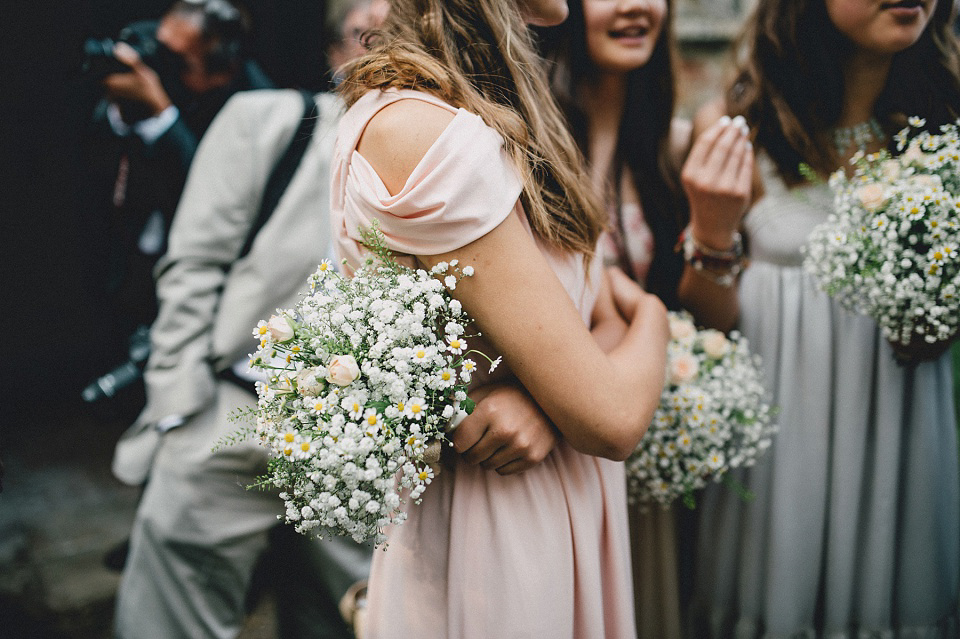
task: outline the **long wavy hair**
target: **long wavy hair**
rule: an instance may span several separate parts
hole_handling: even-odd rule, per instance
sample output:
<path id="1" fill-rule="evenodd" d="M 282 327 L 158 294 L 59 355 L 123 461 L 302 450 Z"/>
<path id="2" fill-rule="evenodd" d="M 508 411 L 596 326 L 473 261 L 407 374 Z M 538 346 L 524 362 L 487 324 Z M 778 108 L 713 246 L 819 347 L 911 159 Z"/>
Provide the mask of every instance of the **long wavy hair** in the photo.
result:
<path id="1" fill-rule="evenodd" d="M 840 162 L 829 135 L 829 130 L 837 124 L 844 101 L 843 63 L 855 49 L 853 43 L 838 31 L 829 18 L 824 0 L 760 0 L 746 25 L 740 48 L 746 54 L 739 68 L 739 75 L 726 95 L 729 114 L 743 114 L 754 129 L 757 143 L 771 158 L 786 181 L 792 184 L 801 182 L 800 166 L 805 163 L 822 175 L 836 169 Z M 960 116 L 960 52 L 951 26 L 955 10 L 953 0 L 939 0 L 930 22 L 917 42 L 894 56 L 887 83 L 874 108 L 874 115 L 888 136 L 905 126 L 907 116 L 924 116 L 932 129 Z"/>
<path id="2" fill-rule="evenodd" d="M 369 53 L 352 65 L 340 90 L 349 106 L 370 89 L 409 88 L 431 93 L 452 105 L 473 112 L 502 135 L 506 149 L 525 179 L 521 201 L 534 233 L 557 248 L 591 257 L 607 220 L 583 170 L 583 160 L 550 93 L 542 62 L 515 0 L 391 0 L 390 12 L 381 29 L 368 35 Z"/>
<path id="3" fill-rule="evenodd" d="M 649 61 L 626 75 L 626 97 L 609 182 L 613 187 L 613 196 L 619 200 L 620 192 L 616 187 L 626 175 L 630 176 L 639 195 L 645 220 L 650 227 L 654 238 L 654 254 L 646 285 L 649 291 L 658 295 L 669 308 L 678 307 L 677 289 L 683 270 L 683 259 L 674 249 L 680 231 L 686 223 L 687 205 L 679 180 L 678 169 L 671 155 L 669 138 L 676 99 L 674 62 L 676 54 L 672 25 L 672 2 L 668 1 L 665 19 Z M 543 52 L 549 63 L 549 80 L 575 139 L 584 155 L 588 155 L 587 118 L 580 97 L 598 71 L 588 55 L 583 0 L 571 0 L 569 18 L 562 25 L 537 30 Z M 613 223 L 621 224 L 618 215 Z"/>

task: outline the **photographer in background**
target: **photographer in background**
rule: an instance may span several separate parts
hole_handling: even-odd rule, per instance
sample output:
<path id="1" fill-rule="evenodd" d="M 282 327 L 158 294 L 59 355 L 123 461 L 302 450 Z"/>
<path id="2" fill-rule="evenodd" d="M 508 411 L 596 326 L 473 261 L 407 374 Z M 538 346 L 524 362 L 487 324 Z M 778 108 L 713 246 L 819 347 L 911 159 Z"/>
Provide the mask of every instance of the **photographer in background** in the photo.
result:
<path id="1" fill-rule="evenodd" d="M 258 559 L 265 556 L 266 581 L 274 589 L 279 636 L 294 639 L 345 639 L 360 622 L 358 595 L 369 569 L 371 550 L 345 537 L 314 541 L 277 522 L 285 507 L 276 490 L 244 490 L 267 471 L 268 451 L 253 440 L 217 447 L 242 426 L 230 418 L 239 409 L 252 409 L 257 401 L 247 355 L 257 346 L 251 331 L 258 320 L 296 302 L 318 264 L 331 253 L 331 229 L 328 217 L 330 168 L 337 125 L 344 107 L 334 94 L 305 95 L 287 90 L 246 92 L 231 99 L 211 126 L 197 153 L 170 234 L 170 246 L 156 270 L 160 312 L 150 331 L 151 352 L 145 374 L 147 406 L 116 447 L 113 473 L 127 484 L 147 483 L 132 527 L 129 555 L 118 592 L 115 620 L 118 639 L 234 637 L 244 625 L 245 600 Z M 343 25 L 376 25 L 386 9 L 383 0 L 338 0 L 327 6 L 334 22 L 327 48 L 339 65 L 365 49 L 352 46 L 358 35 Z M 333 52 L 353 51 L 337 59 Z"/>
<path id="2" fill-rule="evenodd" d="M 123 339 L 145 332 L 137 329 L 150 324 L 157 313 L 152 272 L 157 261 L 166 249 L 167 234 L 198 142 L 217 113 L 234 93 L 243 90 L 273 87 L 258 66 L 244 55 L 250 27 L 247 16 L 227 0 L 179 0 L 156 22 L 137 22 L 123 29 L 117 40 L 88 40 L 85 46 L 85 74 L 103 86 L 104 97 L 96 107 L 87 147 L 88 155 L 87 201 L 98 219 L 93 223 L 106 230 L 107 271 L 105 281 L 106 314 L 115 321 L 111 334 Z M 131 356 L 138 345 L 130 343 Z"/>

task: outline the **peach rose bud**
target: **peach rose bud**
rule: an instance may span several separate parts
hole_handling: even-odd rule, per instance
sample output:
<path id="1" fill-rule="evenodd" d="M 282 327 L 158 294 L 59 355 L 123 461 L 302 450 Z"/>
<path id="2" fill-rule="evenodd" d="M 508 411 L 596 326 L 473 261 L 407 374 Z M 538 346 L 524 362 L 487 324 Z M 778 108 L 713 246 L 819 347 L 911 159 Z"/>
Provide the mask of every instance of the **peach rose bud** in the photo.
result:
<path id="1" fill-rule="evenodd" d="M 353 382 L 358 377 L 360 372 L 359 367 L 355 359 L 352 355 L 338 355 L 333 357 L 327 367 L 328 371 L 327 382 L 341 386 L 346 386 Z"/>
<path id="2" fill-rule="evenodd" d="M 919 164 L 923 162 L 925 154 L 921 148 L 919 140 L 915 139 L 911 141 L 903 155 L 903 159 L 910 164 Z"/>
<path id="3" fill-rule="evenodd" d="M 921 174 L 912 176 L 909 181 L 911 187 L 921 189 L 933 189 L 942 187 L 942 181 L 938 175 Z"/>
<path id="4" fill-rule="evenodd" d="M 270 319 L 267 324 L 270 335 L 273 340 L 277 342 L 284 342 L 294 338 L 294 329 L 290 322 L 286 317 L 273 315 Z"/>
<path id="5" fill-rule="evenodd" d="M 878 211 L 887 200 L 884 188 L 879 184 L 875 183 L 871 183 L 857 189 L 856 194 L 860 202 L 865 209 L 872 213 Z"/>
<path id="6" fill-rule="evenodd" d="M 881 171 L 885 179 L 891 181 L 895 181 L 901 177 L 901 165 L 897 160 L 889 159 L 881 162 Z"/>
<path id="7" fill-rule="evenodd" d="M 670 368 L 669 373 L 670 381 L 675 384 L 683 384 L 694 380 L 698 375 L 699 364 L 697 358 L 689 354 L 684 354 L 677 357 L 670 362 Z"/>
<path id="8" fill-rule="evenodd" d="M 305 368 L 296 375 L 298 391 L 303 395 L 310 396 L 318 396 L 324 389 L 320 372 L 315 368 Z"/>
<path id="9" fill-rule="evenodd" d="M 714 359 L 718 359 L 726 355 L 729 350 L 729 342 L 725 335 L 721 332 L 716 330 L 707 330 L 703 336 L 702 345 L 705 353 L 710 357 Z"/>
<path id="10" fill-rule="evenodd" d="M 688 320 L 671 316 L 669 319 L 669 326 L 672 339 L 680 341 L 692 338 L 696 334 L 696 329 L 693 323 Z"/>

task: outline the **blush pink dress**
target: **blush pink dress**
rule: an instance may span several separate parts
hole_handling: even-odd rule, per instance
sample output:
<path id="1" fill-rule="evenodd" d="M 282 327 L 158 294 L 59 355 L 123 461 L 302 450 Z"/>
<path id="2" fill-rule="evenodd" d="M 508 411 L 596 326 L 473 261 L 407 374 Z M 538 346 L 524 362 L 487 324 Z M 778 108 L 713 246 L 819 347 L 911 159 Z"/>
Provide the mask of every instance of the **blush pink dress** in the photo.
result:
<path id="1" fill-rule="evenodd" d="M 365 639 L 488 639 L 539 638 L 616 639 L 635 637 L 624 470 L 622 463 L 584 455 L 562 441 L 543 463 L 523 473 L 506 477 L 456 460 L 434 479 L 419 506 L 408 506 L 409 520 L 389 530 L 388 549 L 375 553 L 369 588 L 369 612 Z M 363 260 L 357 229 L 378 220 L 391 248 L 401 253 L 429 255 L 452 251 L 486 234 L 510 215 L 518 215 L 527 224 L 518 200 L 523 185 L 503 147 L 502 138 L 476 115 L 450 106 L 429 94 L 406 90 L 373 91 L 362 97 L 343 117 L 335 150 L 331 214 L 339 253 L 347 259 L 349 271 Z M 454 119 L 431 147 L 398 194 L 390 195 L 373 169 L 355 149 L 366 124 L 380 109 L 398 100 L 413 98 L 436 104 L 455 113 Z M 603 260 L 594 259 L 589 274 L 578 256 L 561 254 L 540 245 L 545 256 L 588 323 Z"/>

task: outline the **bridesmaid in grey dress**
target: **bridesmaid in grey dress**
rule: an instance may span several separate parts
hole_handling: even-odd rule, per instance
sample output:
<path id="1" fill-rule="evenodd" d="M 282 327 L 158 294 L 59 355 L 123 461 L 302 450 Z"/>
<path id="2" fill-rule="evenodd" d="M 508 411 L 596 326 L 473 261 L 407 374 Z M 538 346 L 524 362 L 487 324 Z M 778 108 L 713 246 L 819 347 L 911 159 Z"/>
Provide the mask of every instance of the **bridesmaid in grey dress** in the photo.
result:
<path id="1" fill-rule="evenodd" d="M 883 149 L 909 115 L 925 116 L 932 127 L 956 118 L 960 110 L 960 60 L 950 28 L 954 6 L 949 0 L 893 3 L 876 0 L 760 0 L 745 35 L 746 62 L 724 105 L 714 105 L 700 113 L 694 127 L 719 149 L 726 138 L 703 124 L 724 113 L 745 115 L 758 150 L 752 206 L 741 223 L 752 262 L 736 286 L 732 285 L 740 261 L 734 234 L 741 222 L 736 205 L 742 192 L 731 192 L 731 205 L 706 216 L 697 216 L 698 180 L 695 168 L 707 160 L 692 155 L 684 174 L 693 218 L 686 244 L 688 258 L 702 269 L 688 268 L 684 278 L 703 277 L 717 281 L 714 295 L 685 300 L 703 322 L 727 329 L 738 323 L 763 360 L 781 427 L 770 452 L 755 468 L 739 476 L 756 498 L 747 504 L 721 486 L 707 492 L 701 507 L 694 610 L 696 637 L 777 638 L 812 637 L 958 638 L 958 593 L 960 589 L 960 486 L 955 414 L 951 398 L 951 372 L 945 343 L 934 349 L 906 348 L 895 354 L 871 319 L 843 311 L 803 272 L 801 248 L 812 228 L 827 217 L 832 203 L 827 186 L 805 182 L 799 173 L 802 162 L 824 177 L 858 152 Z"/>

